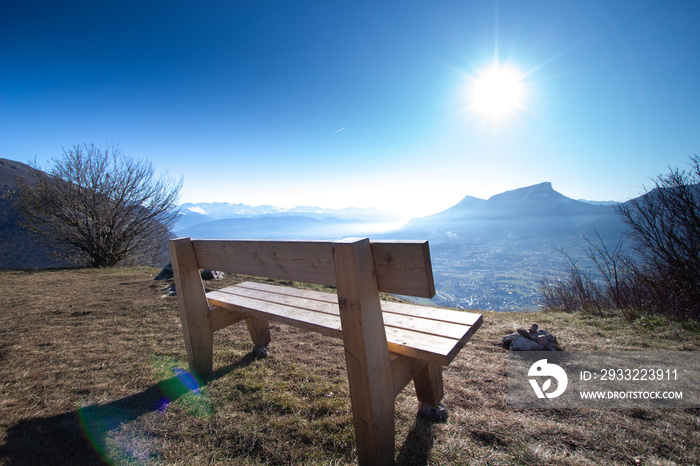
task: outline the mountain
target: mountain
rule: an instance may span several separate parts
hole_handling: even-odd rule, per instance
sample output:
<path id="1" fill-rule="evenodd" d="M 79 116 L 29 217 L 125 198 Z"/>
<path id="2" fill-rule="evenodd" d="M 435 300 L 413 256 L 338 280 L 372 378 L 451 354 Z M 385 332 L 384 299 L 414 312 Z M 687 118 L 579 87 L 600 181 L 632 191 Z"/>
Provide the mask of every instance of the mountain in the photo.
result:
<path id="1" fill-rule="evenodd" d="M 559 238 L 578 234 L 590 224 L 598 223 L 607 230 L 611 227 L 610 220 L 617 222 L 614 206 L 592 204 L 571 199 L 554 190 L 550 181 L 501 193 L 484 200 L 468 196 L 458 204 L 442 212 L 426 217 L 411 220 L 399 233 L 402 237 L 421 235 L 426 235 L 440 242 L 443 238 L 468 237 L 496 238 L 509 237 L 525 239 L 530 238 Z"/>
<path id="2" fill-rule="evenodd" d="M 375 222 L 380 221 L 390 221 L 398 219 L 395 215 L 373 208 L 361 208 L 353 207 L 342 209 L 335 209 L 310 206 L 299 206 L 289 209 L 269 205 L 253 206 L 237 203 L 214 202 L 216 203 L 185 203 L 180 206 L 180 216 L 174 229 L 178 230 L 194 224 L 217 220 L 246 217 L 253 217 L 265 215 L 278 216 L 300 216 L 314 218 L 327 218 L 332 217 L 344 219 L 355 219 L 359 221 Z"/>
<path id="3" fill-rule="evenodd" d="M 332 240 L 355 236 L 373 236 L 377 233 L 387 231 L 391 224 L 369 222 L 357 219 L 330 217 L 315 218 L 307 215 L 288 213 L 248 217 L 232 218 L 200 223 L 176 231 L 176 235 L 198 238 L 219 239 L 325 239 Z"/>
<path id="4" fill-rule="evenodd" d="M 177 221 L 173 229 L 177 231 L 197 224 L 236 217 L 249 217 L 284 212 L 284 209 L 273 206 L 266 205 L 260 206 L 252 206 L 236 203 L 213 202 L 215 203 L 185 203 L 180 206 L 180 213 Z"/>
<path id="5" fill-rule="evenodd" d="M 564 250 L 585 270 L 583 248 L 587 245 L 583 236 L 591 238 L 598 234 L 609 244 L 620 239 L 624 227 L 613 206 L 573 200 L 554 190 L 550 182 L 546 182 L 494 195 L 486 200 L 467 196 L 451 208 L 426 217 L 414 219 L 397 230 L 396 218 L 375 209 L 332 209 L 304 206 L 287 209 L 271 206 L 249 206 L 244 204 L 216 203 L 183 204 L 180 208 L 180 216 L 173 230 L 176 235 L 203 238 L 294 239 L 338 239 L 350 236 L 368 236 L 375 239 L 426 239 L 430 240 L 432 261 L 437 293 L 434 304 L 466 308 L 502 310 L 536 310 L 539 296 L 538 283 L 545 276 L 562 274 L 569 264 L 559 251 Z M 0 196 L 0 268 L 40 268 L 65 265 L 53 260 L 50 254 L 30 238 L 18 224 L 19 216 L 7 199 Z M 0 189 L 4 193 L 15 189 L 17 178 L 34 170 L 27 165 L 0 158 Z"/>
<path id="6" fill-rule="evenodd" d="M 8 269 L 12 268 L 21 269 L 69 266 L 69 263 L 53 258 L 49 251 L 33 239 L 29 235 L 18 223 L 21 219 L 20 215 L 11 204 L 7 196 L 17 188 L 17 179 L 27 175 L 35 170 L 26 164 L 6 159 L 0 158 L 0 269 Z"/>
<path id="7" fill-rule="evenodd" d="M 431 247 L 431 254 L 437 294 L 432 303 L 441 305 L 468 308 L 503 310 L 537 310 L 539 297 L 538 282 L 547 276 L 563 274 L 570 264 L 560 251 L 564 251 L 586 271 L 587 264 L 583 249 L 587 246 L 585 237 L 594 238 L 598 234 L 607 244 L 615 244 L 622 236 L 624 225 L 612 205 L 593 204 L 571 199 L 554 190 L 551 183 L 546 182 L 497 194 L 486 200 L 468 196 L 451 208 L 433 215 L 411 220 L 404 228 L 383 236 L 402 239 L 429 239 Z"/>
<path id="8" fill-rule="evenodd" d="M 430 229 L 436 226 L 445 224 L 451 222 L 458 221 L 472 213 L 483 206 L 488 201 L 471 196 L 467 196 L 456 205 L 444 211 L 429 216 L 413 219 L 412 218 L 402 230 L 408 231 Z"/>
<path id="9" fill-rule="evenodd" d="M 187 203 L 180 206 L 180 215 L 173 229 L 177 235 L 204 238 L 213 238 L 232 239 L 236 238 L 301 239 L 332 239 L 360 235 L 364 236 L 397 228 L 399 219 L 394 215 L 372 208 L 357 208 L 335 209 L 307 206 L 300 206 L 290 209 L 267 205 L 259 206 L 251 206 L 243 204 L 215 203 Z"/>

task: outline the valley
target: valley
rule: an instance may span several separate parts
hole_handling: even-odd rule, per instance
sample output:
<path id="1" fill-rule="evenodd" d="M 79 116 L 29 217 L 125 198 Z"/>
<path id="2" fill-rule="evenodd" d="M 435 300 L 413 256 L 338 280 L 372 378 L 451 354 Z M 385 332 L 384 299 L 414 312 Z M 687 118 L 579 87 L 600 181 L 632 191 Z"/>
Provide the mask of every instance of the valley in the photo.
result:
<path id="1" fill-rule="evenodd" d="M 432 300 L 436 305 L 469 309 L 488 309 L 500 311 L 529 311 L 538 310 L 539 293 L 538 286 L 541 279 L 563 273 L 567 265 L 565 259 L 549 241 L 534 241 L 516 248 L 509 244 L 494 244 L 488 241 L 476 241 L 456 243 L 448 246 L 439 245 L 431 249 L 432 260 L 437 292 L 436 297 Z"/>
<path id="2" fill-rule="evenodd" d="M 371 209 L 353 209 L 337 210 L 308 207 L 251 216 L 237 214 L 233 217 L 196 224 L 191 223 L 191 211 L 200 219 L 226 215 L 221 205 L 215 205 L 216 216 L 208 215 L 211 204 L 185 205 L 183 218 L 188 227 L 176 231 L 177 235 L 203 238 L 298 239 L 321 239 L 332 240 L 352 236 L 366 236 L 374 239 L 429 240 L 437 295 L 429 302 L 436 305 L 468 309 L 486 309 L 500 311 L 533 311 L 539 309 L 539 281 L 562 275 L 570 264 L 560 251 L 565 251 L 586 272 L 590 267 L 583 254 L 586 243 L 584 237 L 593 238 L 597 232 L 607 243 L 614 244 L 621 237 L 623 227 L 611 205 L 588 203 L 567 198 L 553 189 L 551 183 L 540 184 L 502 193 L 485 200 L 468 196 L 452 208 L 427 217 L 413 219 L 401 228 L 389 229 L 391 215 Z M 241 210 L 241 205 L 231 205 L 229 215 Z M 245 207 L 244 211 L 249 212 L 254 208 Z"/>
<path id="3" fill-rule="evenodd" d="M 582 270 L 590 271 L 590 265 L 584 256 L 585 237 L 593 238 L 598 233 L 607 244 L 614 245 L 622 235 L 623 227 L 612 205 L 573 200 L 554 190 L 551 183 L 546 182 L 494 195 L 486 200 L 468 196 L 451 208 L 426 217 L 416 218 L 403 225 L 395 215 L 372 208 L 335 209 L 306 206 L 287 209 L 269 205 L 257 206 L 220 202 L 181 204 L 179 219 L 172 229 L 172 235 L 212 239 L 308 239 L 335 240 L 347 237 L 368 237 L 375 240 L 429 240 L 437 293 L 431 304 L 458 308 L 503 311 L 533 311 L 539 309 L 539 283 L 542 279 L 561 276 L 570 265 L 560 250 L 570 255 Z M 53 258 L 49 251 L 45 251 L 17 224 L 18 216 L 6 199 L 0 199 L 0 268 L 44 268 L 68 265 Z M 32 169 L 24 164 L 3 159 L 0 163 L 0 188 L 4 193 L 12 191 L 16 178 Z"/>

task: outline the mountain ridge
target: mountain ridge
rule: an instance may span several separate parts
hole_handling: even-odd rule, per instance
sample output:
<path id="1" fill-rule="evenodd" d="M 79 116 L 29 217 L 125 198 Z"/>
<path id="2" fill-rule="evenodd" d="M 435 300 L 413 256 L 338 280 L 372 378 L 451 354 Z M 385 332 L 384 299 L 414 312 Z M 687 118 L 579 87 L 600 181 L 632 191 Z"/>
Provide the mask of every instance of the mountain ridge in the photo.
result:
<path id="1" fill-rule="evenodd" d="M 426 235 L 438 240 L 446 235 L 452 238 L 460 234 L 468 236 L 512 236 L 531 237 L 535 236 L 554 237 L 576 234 L 576 230 L 583 225 L 598 221 L 605 223 L 608 218 L 615 215 L 613 206 L 591 204 L 569 198 L 554 190 L 550 181 L 503 192 L 484 200 L 468 196 L 451 208 L 430 216 L 413 219 L 397 233 L 403 236 Z"/>
<path id="2" fill-rule="evenodd" d="M 219 202 L 180 205 L 182 215 L 172 231 L 179 235 L 203 238 L 240 239 L 316 239 L 335 240 L 350 236 L 366 236 L 375 239 L 412 239 L 429 240 L 437 294 L 434 304 L 458 307 L 503 310 L 533 309 L 537 307 L 537 283 L 544 275 L 564 270 L 566 265 L 556 250 L 579 251 L 585 244 L 582 236 L 598 234 L 607 241 L 615 241 L 621 237 L 622 226 L 612 206 L 595 205 L 571 199 L 554 190 L 550 181 L 499 193 L 486 200 L 467 195 L 451 208 L 427 216 L 413 219 L 405 225 L 387 225 L 387 214 L 376 209 L 332 209 L 301 205 L 289 210 L 271 205 L 257 206 Z M 45 268 L 59 265 L 17 224 L 19 216 L 7 199 L 0 196 L 0 268 Z M 0 158 L 0 187 L 4 192 L 11 191 L 17 179 L 33 169 L 27 165 Z"/>
<path id="3" fill-rule="evenodd" d="M 351 219 L 357 222 L 385 223 L 397 221 L 398 216 L 375 208 L 364 208 L 352 207 L 341 209 L 326 208 L 314 206 L 298 206 L 291 208 L 286 208 L 270 205 L 251 206 L 246 204 L 218 202 L 210 203 L 202 203 L 183 203 L 180 207 L 180 215 L 173 229 L 175 231 L 185 230 L 198 224 L 237 218 L 251 218 L 265 216 L 283 217 L 288 216 L 299 216 L 313 218 L 322 220 L 327 219 Z"/>

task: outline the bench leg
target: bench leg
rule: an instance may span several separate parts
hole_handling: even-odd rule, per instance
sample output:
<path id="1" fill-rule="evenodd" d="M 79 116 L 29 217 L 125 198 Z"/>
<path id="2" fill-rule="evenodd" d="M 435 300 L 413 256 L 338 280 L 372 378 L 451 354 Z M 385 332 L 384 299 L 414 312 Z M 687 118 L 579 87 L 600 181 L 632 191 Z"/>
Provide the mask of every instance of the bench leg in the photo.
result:
<path id="1" fill-rule="evenodd" d="M 421 404 L 419 414 L 423 416 L 428 417 L 435 421 L 444 422 L 447 418 L 447 411 L 441 403 L 444 393 L 442 373 L 442 365 L 430 362 L 414 377 L 414 383 L 417 397 Z"/>
<path id="2" fill-rule="evenodd" d="M 250 335 L 254 345 L 254 353 L 258 356 L 267 356 L 267 345 L 270 343 L 271 339 L 268 319 L 260 317 L 246 317 L 245 321 Z"/>
<path id="3" fill-rule="evenodd" d="M 428 404 L 432 406 L 438 406 L 444 395 L 442 375 L 442 366 L 435 363 L 429 362 L 422 370 L 418 372 L 414 379 L 415 388 L 417 397 L 420 402 Z"/>
<path id="4" fill-rule="evenodd" d="M 189 238 L 181 238 L 168 241 L 176 285 L 178 303 L 190 371 L 203 376 L 211 372 L 213 363 L 213 324 L 193 247 Z"/>
<path id="5" fill-rule="evenodd" d="M 334 243 L 334 253 L 341 321 L 359 464 L 364 465 L 394 465 L 394 385 L 376 281 L 373 272 L 373 265 L 369 240 L 357 242 Z"/>
<path id="6" fill-rule="evenodd" d="M 394 464 L 395 401 L 392 392 L 393 388 L 382 381 L 384 377 L 380 374 L 372 375 L 371 371 L 353 356 L 346 353 L 347 368 L 354 428 L 358 453 L 359 465 L 381 465 Z"/>

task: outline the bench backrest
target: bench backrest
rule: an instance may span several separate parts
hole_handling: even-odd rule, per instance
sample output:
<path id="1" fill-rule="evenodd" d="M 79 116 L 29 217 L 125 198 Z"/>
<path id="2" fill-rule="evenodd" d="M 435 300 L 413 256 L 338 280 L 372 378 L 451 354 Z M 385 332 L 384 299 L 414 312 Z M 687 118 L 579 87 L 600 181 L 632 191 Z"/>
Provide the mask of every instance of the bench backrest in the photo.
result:
<path id="1" fill-rule="evenodd" d="M 190 240 L 198 268 L 203 269 L 216 270 L 232 273 L 319 284 L 333 287 L 337 286 L 334 252 L 335 245 L 357 240 L 335 241 L 277 241 L 255 240 Z M 431 298 L 435 295 L 435 291 L 428 241 L 370 241 L 372 258 L 378 291 L 395 294 Z"/>

